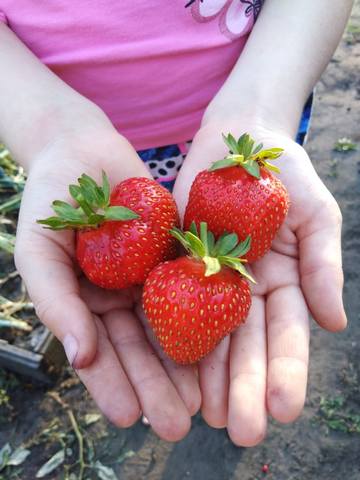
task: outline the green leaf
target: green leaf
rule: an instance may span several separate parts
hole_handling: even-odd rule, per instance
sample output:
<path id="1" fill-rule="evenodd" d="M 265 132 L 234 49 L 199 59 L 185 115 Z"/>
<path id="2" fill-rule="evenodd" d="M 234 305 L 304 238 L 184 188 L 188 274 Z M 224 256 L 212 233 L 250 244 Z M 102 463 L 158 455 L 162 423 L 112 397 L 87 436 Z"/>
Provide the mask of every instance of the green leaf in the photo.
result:
<path id="1" fill-rule="evenodd" d="M 22 192 L 18 193 L 17 193 L 10 197 L 10 198 L 0 205 L 0 213 L 6 213 L 14 211 L 19 209 L 21 201 L 22 196 Z"/>
<path id="2" fill-rule="evenodd" d="M 212 232 L 210 231 L 208 231 L 207 234 L 207 239 L 208 249 L 211 256 L 215 243 L 215 238 Z"/>
<path id="3" fill-rule="evenodd" d="M 58 217 L 54 216 L 45 219 L 37 220 L 36 221 L 37 223 L 45 226 L 45 228 L 49 228 L 55 230 L 59 230 L 64 229 L 71 228 L 75 227 L 71 223 L 63 220 Z"/>
<path id="4" fill-rule="evenodd" d="M 242 257 L 250 250 L 251 244 L 251 237 L 252 236 L 248 235 L 245 240 L 237 245 L 233 250 L 228 253 L 227 252 L 227 256 L 232 257 Z"/>
<path id="5" fill-rule="evenodd" d="M 7 443 L 1 448 L 0 453 L 0 471 L 4 468 L 5 468 L 10 457 L 12 450 L 12 449 L 9 443 Z"/>
<path id="6" fill-rule="evenodd" d="M 348 427 L 345 420 L 343 419 L 328 419 L 326 422 L 330 429 L 339 431 L 343 432 L 347 432 L 348 431 Z"/>
<path id="7" fill-rule="evenodd" d="M 226 257 L 219 257 L 219 260 L 222 265 L 225 265 L 237 271 L 238 272 L 253 283 L 257 284 L 256 283 L 255 279 L 248 273 L 245 267 L 241 262 L 239 259 L 234 258 L 225 256 Z"/>
<path id="8" fill-rule="evenodd" d="M 109 203 L 110 199 L 110 186 L 108 178 L 105 172 L 106 171 L 102 171 L 102 189 L 104 197 L 104 202 L 106 207 Z"/>
<path id="9" fill-rule="evenodd" d="M 239 138 L 237 142 L 237 149 L 238 153 L 242 153 L 242 155 L 244 151 L 244 147 L 247 142 L 248 136 L 249 136 L 246 132 L 239 137 Z"/>
<path id="10" fill-rule="evenodd" d="M 276 166 L 270 163 L 271 162 L 263 161 L 263 163 L 264 167 L 268 169 L 269 170 L 274 171 L 276 173 L 281 173 L 280 169 Z"/>
<path id="11" fill-rule="evenodd" d="M 118 478 L 112 468 L 104 466 L 98 459 L 94 464 L 94 468 L 97 470 L 97 474 L 100 480 L 118 480 Z"/>
<path id="12" fill-rule="evenodd" d="M 228 254 L 238 243 L 238 237 L 235 233 L 231 233 L 221 238 L 220 239 L 217 244 L 217 254 L 221 256 L 224 256 Z"/>
<path id="13" fill-rule="evenodd" d="M 256 161 L 250 161 L 247 163 L 243 164 L 243 166 L 248 173 L 252 176 L 258 179 L 260 178 L 260 168 Z"/>
<path id="14" fill-rule="evenodd" d="M 197 227 L 195 221 L 192 221 L 190 227 L 189 226 L 189 231 L 195 235 L 198 236 L 198 232 Z"/>
<path id="15" fill-rule="evenodd" d="M 273 147 L 275 148 L 266 149 L 261 151 L 256 155 L 256 159 L 262 160 L 263 159 L 275 159 L 280 157 L 284 151 L 284 150 L 285 149 Z"/>
<path id="16" fill-rule="evenodd" d="M 208 170 L 210 172 L 224 168 L 235 166 L 236 166 L 240 163 L 234 159 L 228 158 L 227 158 L 214 162 Z"/>
<path id="17" fill-rule="evenodd" d="M 213 249 L 212 250 L 212 256 L 218 256 L 218 251 L 219 247 L 221 244 L 223 240 L 229 234 L 228 232 L 224 232 L 218 239 L 215 244 Z"/>
<path id="18" fill-rule="evenodd" d="M 103 208 L 107 206 L 109 202 L 109 192 L 106 192 L 106 200 L 105 198 L 105 194 L 102 188 L 89 176 L 85 174 L 81 174 L 83 175 L 78 179 L 80 186 L 82 194 L 86 202 L 91 206 L 95 208 Z M 107 186 L 104 187 L 107 188 Z"/>
<path id="19" fill-rule="evenodd" d="M 226 137 L 223 133 L 222 136 L 225 143 L 228 147 L 231 152 L 235 154 L 236 152 L 237 154 L 238 146 L 236 140 L 231 133 L 228 133 L 228 135 Z"/>
<path id="20" fill-rule="evenodd" d="M 206 277 L 210 276 L 217 273 L 221 270 L 221 265 L 218 258 L 215 257 L 205 256 L 202 259 L 206 265 L 205 276 Z"/>
<path id="21" fill-rule="evenodd" d="M 246 143 L 244 145 L 243 152 L 242 152 L 246 160 L 251 155 L 253 148 L 254 144 L 254 140 L 249 136 L 251 135 L 247 135 L 246 139 Z"/>
<path id="22" fill-rule="evenodd" d="M 31 452 L 30 450 L 19 447 L 12 453 L 7 463 L 7 466 L 17 466 L 23 463 L 30 454 Z"/>
<path id="23" fill-rule="evenodd" d="M 277 158 L 283 154 L 284 150 L 283 148 L 276 147 L 272 147 L 274 148 L 271 148 L 264 151 L 271 152 L 271 155 L 275 155 L 276 157 L 273 156 L 272 158 Z"/>
<path id="24" fill-rule="evenodd" d="M 206 255 L 205 254 L 205 248 L 201 240 L 190 232 L 185 232 L 185 238 L 189 244 L 190 246 L 191 251 L 197 256 L 201 258 Z"/>
<path id="25" fill-rule="evenodd" d="M 343 137 L 345 138 L 340 138 L 335 144 L 333 150 L 344 153 L 351 151 L 357 150 L 357 144 L 355 143 L 349 138 Z"/>
<path id="26" fill-rule="evenodd" d="M 37 223 L 54 230 L 59 230 L 69 228 L 76 228 L 95 227 L 107 220 L 114 221 L 125 221 L 139 218 L 138 214 L 127 208 L 122 206 L 109 207 L 110 191 L 110 185 L 107 177 L 104 171 L 102 173 L 102 186 L 100 186 L 88 175 L 84 173 L 78 179 L 79 185 L 69 185 L 69 193 L 79 206 L 76 208 L 70 204 L 59 200 L 55 200 L 52 205 L 57 217 L 55 216 L 44 219 L 38 220 Z"/>
<path id="27" fill-rule="evenodd" d="M 79 203 L 79 197 L 81 201 L 83 199 L 81 191 L 81 188 L 77 185 L 72 184 L 70 185 L 69 186 L 69 192 L 73 199 L 78 203 Z"/>
<path id="28" fill-rule="evenodd" d="M 83 193 L 80 194 L 77 200 L 77 201 L 80 206 L 82 209 L 85 215 L 90 215 L 94 213 L 94 209 L 92 207 L 86 200 L 83 194 Z"/>
<path id="29" fill-rule="evenodd" d="M 59 451 L 54 455 L 40 468 L 36 474 L 36 478 L 42 478 L 52 472 L 65 461 L 65 453 L 64 449 L 63 449 Z"/>
<path id="30" fill-rule="evenodd" d="M 82 211 L 75 208 L 69 204 L 60 200 L 56 200 L 52 203 L 52 207 L 55 212 L 62 220 L 67 221 L 74 222 L 78 222 L 82 223 L 86 219 Z"/>
<path id="31" fill-rule="evenodd" d="M 201 222 L 200 225 L 200 239 L 204 247 L 205 252 L 205 256 L 209 254 L 209 250 L 207 240 L 208 240 L 207 233 L 207 223 L 205 222 Z"/>
<path id="32" fill-rule="evenodd" d="M 15 242 L 15 236 L 11 234 L 4 232 L 0 231 L 0 249 L 8 253 L 13 254 L 14 254 Z"/>
<path id="33" fill-rule="evenodd" d="M 103 206 L 104 200 L 103 196 L 99 196 L 97 183 L 89 176 L 85 174 L 82 174 L 78 181 L 80 185 L 83 196 L 86 202 L 90 205 L 99 208 Z"/>
<path id="34" fill-rule="evenodd" d="M 114 206 L 110 207 L 105 208 L 105 219 L 108 220 L 117 220 L 122 221 L 131 220 L 139 218 L 139 215 L 130 209 L 120 206 Z"/>
<path id="35" fill-rule="evenodd" d="M 179 229 L 176 227 L 174 227 L 174 228 L 170 230 L 170 234 L 179 241 L 184 248 L 189 251 L 190 251 L 190 244 L 185 237 L 183 232 Z"/>
<path id="36" fill-rule="evenodd" d="M 96 192 L 98 196 L 99 206 L 101 208 L 105 208 L 109 205 L 105 201 L 104 193 L 101 187 L 97 186 L 96 188 Z"/>
<path id="37" fill-rule="evenodd" d="M 86 224 L 91 227 L 96 227 L 100 225 L 105 219 L 105 215 L 98 214 L 94 213 L 94 214 L 89 215 L 87 219 Z"/>
<path id="38" fill-rule="evenodd" d="M 99 208 L 103 208 L 107 206 L 107 204 L 105 204 L 105 201 L 103 193 L 102 188 L 97 185 L 94 188 L 93 192 L 95 199 L 95 207 Z"/>
<path id="39" fill-rule="evenodd" d="M 256 148 L 253 150 L 252 155 L 255 155 L 261 151 L 263 147 L 263 144 L 261 143 L 259 144 L 258 144 Z"/>
<path id="40" fill-rule="evenodd" d="M 238 236 L 234 233 L 223 233 L 216 243 L 213 233 L 207 230 L 207 226 L 206 222 L 201 222 L 200 227 L 200 238 L 190 231 L 184 232 L 177 228 L 170 230 L 170 232 L 194 257 L 202 260 L 206 264 L 205 276 L 210 276 L 220 271 L 222 264 L 229 266 L 240 272 L 249 279 L 254 280 L 246 271 L 239 258 L 234 257 L 238 253 L 246 253 L 250 247 L 251 240 L 249 235 L 242 243 L 238 244 Z"/>

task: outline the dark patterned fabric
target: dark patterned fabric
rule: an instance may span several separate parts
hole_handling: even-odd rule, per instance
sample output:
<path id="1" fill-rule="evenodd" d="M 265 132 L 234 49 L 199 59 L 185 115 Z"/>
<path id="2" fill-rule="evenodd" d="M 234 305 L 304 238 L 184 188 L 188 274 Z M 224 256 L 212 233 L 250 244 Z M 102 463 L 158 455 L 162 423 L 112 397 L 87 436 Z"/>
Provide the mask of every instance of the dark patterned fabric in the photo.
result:
<path id="1" fill-rule="evenodd" d="M 296 139 L 296 140 L 298 144 L 303 145 L 306 139 L 306 138 L 309 128 L 311 116 L 313 101 L 313 92 L 308 99 L 305 105 L 299 127 Z"/>

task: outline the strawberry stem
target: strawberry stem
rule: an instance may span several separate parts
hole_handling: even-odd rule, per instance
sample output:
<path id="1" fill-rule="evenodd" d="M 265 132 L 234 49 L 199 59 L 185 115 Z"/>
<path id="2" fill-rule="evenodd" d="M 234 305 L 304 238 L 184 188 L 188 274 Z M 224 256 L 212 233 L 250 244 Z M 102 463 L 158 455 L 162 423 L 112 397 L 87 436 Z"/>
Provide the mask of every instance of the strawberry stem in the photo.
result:
<path id="1" fill-rule="evenodd" d="M 214 162 L 208 171 L 213 171 L 224 168 L 236 166 L 239 166 L 243 168 L 252 176 L 259 179 L 260 177 L 260 167 L 262 167 L 280 174 L 280 169 L 266 160 L 271 159 L 277 159 L 283 153 L 283 149 L 279 148 L 272 148 L 263 150 L 263 144 L 261 143 L 254 147 L 255 141 L 249 134 L 245 133 L 237 140 L 230 132 L 226 137 L 223 133 L 223 139 L 229 149 L 229 154 L 224 159 Z"/>
<path id="2" fill-rule="evenodd" d="M 184 232 L 177 228 L 173 228 L 170 232 L 193 257 L 203 261 L 206 265 L 205 276 L 210 276 L 219 272 L 224 265 L 234 269 L 252 282 L 256 283 L 248 272 L 243 264 L 247 261 L 240 257 L 244 255 L 249 251 L 251 244 L 251 239 L 249 235 L 244 241 L 239 243 L 238 236 L 234 233 L 224 233 L 216 242 L 213 233 L 207 230 L 207 222 L 200 222 L 200 234 L 199 236 L 195 221 L 191 223 L 189 231 Z"/>
<path id="3" fill-rule="evenodd" d="M 69 191 L 70 195 L 79 206 L 75 207 L 65 201 L 55 200 L 52 204 L 52 208 L 56 215 L 36 221 L 48 229 L 58 230 L 70 228 L 72 229 L 89 228 L 95 228 L 106 221 L 125 221 L 139 218 L 139 215 L 127 208 L 122 206 L 110 206 L 110 185 L 107 176 L 103 170 L 102 175 L 102 186 L 99 186 L 92 178 L 83 173 L 78 180 L 78 185 L 69 185 Z"/>

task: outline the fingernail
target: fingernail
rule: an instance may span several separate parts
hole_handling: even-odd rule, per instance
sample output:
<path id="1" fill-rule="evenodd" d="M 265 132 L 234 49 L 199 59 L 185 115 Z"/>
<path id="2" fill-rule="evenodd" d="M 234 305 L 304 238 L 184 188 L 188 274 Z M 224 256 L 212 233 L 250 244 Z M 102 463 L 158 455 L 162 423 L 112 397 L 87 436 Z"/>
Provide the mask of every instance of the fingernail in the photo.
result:
<path id="1" fill-rule="evenodd" d="M 150 423 L 148 419 L 145 415 L 142 415 L 142 419 L 141 420 L 143 424 L 143 425 L 148 426 L 150 426 Z"/>
<path id="2" fill-rule="evenodd" d="M 76 356 L 78 352 L 78 343 L 74 336 L 70 334 L 66 334 L 63 340 L 63 346 L 68 360 L 71 366 L 73 366 Z"/>

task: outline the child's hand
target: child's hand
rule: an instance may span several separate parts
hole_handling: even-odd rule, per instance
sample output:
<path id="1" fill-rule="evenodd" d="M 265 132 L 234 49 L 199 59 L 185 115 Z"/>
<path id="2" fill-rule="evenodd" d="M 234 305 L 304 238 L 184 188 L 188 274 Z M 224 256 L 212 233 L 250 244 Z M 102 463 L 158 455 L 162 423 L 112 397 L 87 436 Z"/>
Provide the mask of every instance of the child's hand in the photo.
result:
<path id="1" fill-rule="evenodd" d="M 200 403 L 200 394 L 197 380 L 192 368 L 180 367 L 167 360 L 160 359 L 154 351 L 135 309 L 141 300 L 141 290 L 133 289 L 119 292 L 102 290 L 86 280 L 74 263 L 74 233 L 70 231 L 55 232 L 44 229 L 36 223 L 36 219 L 47 217 L 51 213 L 50 204 L 56 198 L 65 198 L 68 194 L 68 185 L 76 180 L 84 172 L 99 180 L 102 169 L 106 171 L 113 184 L 132 176 L 150 176 L 145 167 L 131 146 L 114 131 L 105 129 L 105 133 L 98 131 L 96 136 L 74 134 L 51 145 L 32 161 L 22 203 L 18 227 L 16 250 L 16 262 L 18 269 L 26 284 L 39 317 L 63 343 L 69 359 L 92 396 L 105 415 L 118 426 L 127 427 L 136 422 L 142 412 L 147 416 L 155 432 L 165 440 L 178 440 L 186 434 L 190 427 L 190 416 L 196 412 Z"/>
<path id="2" fill-rule="evenodd" d="M 207 422 L 214 427 L 227 427 L 231 438 L 238 445 L 248 446 L 258 444 L 265 436 L 268 411 L 279 422 L 291 422 L 301 413 L 305 399 L 308 363 L 309 336 L 308 307 L 316 321 L 324 328 L 331 331 L 338 331 L 346 326 L 346 318 L 342 301 L 343 274 L 341 264 L 341 214 L 336 202 L 317 175 L 304 149 L 287 136 L 267 130 L 256 125 L 238 121 L 232 125 L 206 125 L 197 134 L 175 185 L 174 194 L 182 214 L 185 208 L 191 183 L 198 172 L 209 167 L 211 163 L 224 157 L 225 147 L 220 133 L 230 131 L 237 136 L 245 131 L 267 147 L 281 147 L 286 150 L 277 163 L 281 170 L 280 176 L 289 193 L 291 204 L 290 211 L 273 244 L 271 251 L 262 259 L 253 265 L 252 271 L 258 283 L 253 289 L 254 297 L 247 323 L 220 344 L 217 349 L 202 361 L 199 368 L 200 385 L 202 394 L 202 413 Z"/>

